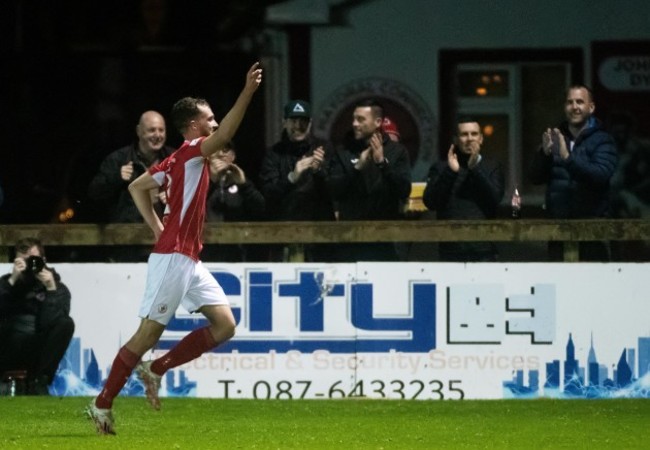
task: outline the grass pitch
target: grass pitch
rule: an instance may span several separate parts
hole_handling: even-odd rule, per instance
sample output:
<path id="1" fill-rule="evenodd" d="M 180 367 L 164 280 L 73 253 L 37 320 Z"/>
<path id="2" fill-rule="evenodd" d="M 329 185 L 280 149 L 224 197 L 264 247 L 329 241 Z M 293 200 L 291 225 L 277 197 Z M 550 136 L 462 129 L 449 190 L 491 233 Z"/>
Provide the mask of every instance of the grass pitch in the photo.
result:
<path id="1" fill-rule="evenodd" d="M 151 410 L 143 398 L 119 397 L 114 404 L 117 436 L 98 436 L 83 412 L 91 398 L 67 397 L 0 397 L 0 449 L 292 449 L 376 449 L 503 448 L 523 449 L 538 448 L 640 449 L 650 447 L 647 425 L 650 414 L 650 400 L 533 400 L 455 401 L 340 400 L 237 400 L 164 398 L 161 412 Z"/>

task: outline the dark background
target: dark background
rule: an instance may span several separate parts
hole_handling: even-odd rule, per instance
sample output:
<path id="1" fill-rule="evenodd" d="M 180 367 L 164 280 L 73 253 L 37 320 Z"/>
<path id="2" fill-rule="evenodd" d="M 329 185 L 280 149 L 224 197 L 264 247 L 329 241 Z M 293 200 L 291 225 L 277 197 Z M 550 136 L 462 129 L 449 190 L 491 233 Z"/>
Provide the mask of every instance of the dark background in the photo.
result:
<path id="1" fill-rule="evenodd" d="M 7 223 L 45 223 L 57 221 L 58 212 L 70 206 L 76 211 L 72 222 L 94 222 L 98 214 L 85 197 L 87 186 L 105 155 L 135 140 L 135 127 L 141 113 L 149 109 L 159 110 L 168 120 L 173 102 L 186 95 L 207 98 L 219 120 L 228 111 L 244 84 L 246 71 L 261 55 L 262 43 L 256 42 L 266 6 L 276 2 L 244 0 L 235 1 L 119 0 L 110 2 L 23 0 L 3 2 L 0 12 L 0 58 L 0 88 L 3 135 L 0 169 L 0 181 L 5 192 L 5 202 L 0 211 L 0 221 Z M 235 139 L 239 162 L 247 172 L 255 173 L 264 148 L 262 91 L 256 96 Z M 176 147 L 182 139 L 167 120 L 168 145 Z M 150 31 L 158 19 L 161 25 L 157 34 Z"/>

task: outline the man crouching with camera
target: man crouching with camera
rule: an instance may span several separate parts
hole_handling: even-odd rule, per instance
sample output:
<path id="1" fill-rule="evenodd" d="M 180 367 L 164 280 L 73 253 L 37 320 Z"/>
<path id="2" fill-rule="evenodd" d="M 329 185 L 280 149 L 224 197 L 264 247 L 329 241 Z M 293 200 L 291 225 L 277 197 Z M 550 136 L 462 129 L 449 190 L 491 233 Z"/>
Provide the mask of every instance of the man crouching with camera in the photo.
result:
<path id="1" fill-rule="evenodd" d="M 6 371 L 19 370 L 27 370 L 28 375 L 26 393 L 33 395 L 49 395 L 48 387 L 52 382 L 59 363 L 66 351 L 74 332 L 74 323 L 69 314 L 70 310 L 71 296 L 69 289 L 60 281 L 60 277 L 53 268 L 47 267 L 43 247 L 40 241 L 34 238 L 27 238 L 19 241 L 15 247 L 16 255 L 11 273 L 0 277 L 0 375 Z"/>

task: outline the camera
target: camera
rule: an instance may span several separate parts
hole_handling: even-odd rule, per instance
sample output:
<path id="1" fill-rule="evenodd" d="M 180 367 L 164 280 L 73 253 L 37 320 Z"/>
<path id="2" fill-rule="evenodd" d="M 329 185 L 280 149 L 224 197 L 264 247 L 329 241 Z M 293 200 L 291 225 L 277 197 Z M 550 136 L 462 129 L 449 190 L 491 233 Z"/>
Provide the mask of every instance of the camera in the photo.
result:
<path id="1" fill-rule="evenodd" d="M 26 272 L 35 275 L 39 273 L 46 267 L 45 262 L 43 258 L 39 256 L 32 255 L 25 260 L 26 264 Z"/>

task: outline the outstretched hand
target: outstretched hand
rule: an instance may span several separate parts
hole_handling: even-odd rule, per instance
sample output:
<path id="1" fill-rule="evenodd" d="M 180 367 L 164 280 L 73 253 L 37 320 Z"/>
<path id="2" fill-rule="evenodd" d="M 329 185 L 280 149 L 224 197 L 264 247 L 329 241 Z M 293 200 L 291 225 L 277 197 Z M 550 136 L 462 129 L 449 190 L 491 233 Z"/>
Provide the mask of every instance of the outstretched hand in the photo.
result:
<path id="1" fill-rule="evenodd" d="M 255 62 L 251 67 L 248 72 L 246 78 L 245 90 L 250 93 L 254 93 L 262 82 L 262 74 L 263 70 L 260 67 L 260 62 Z"/>

